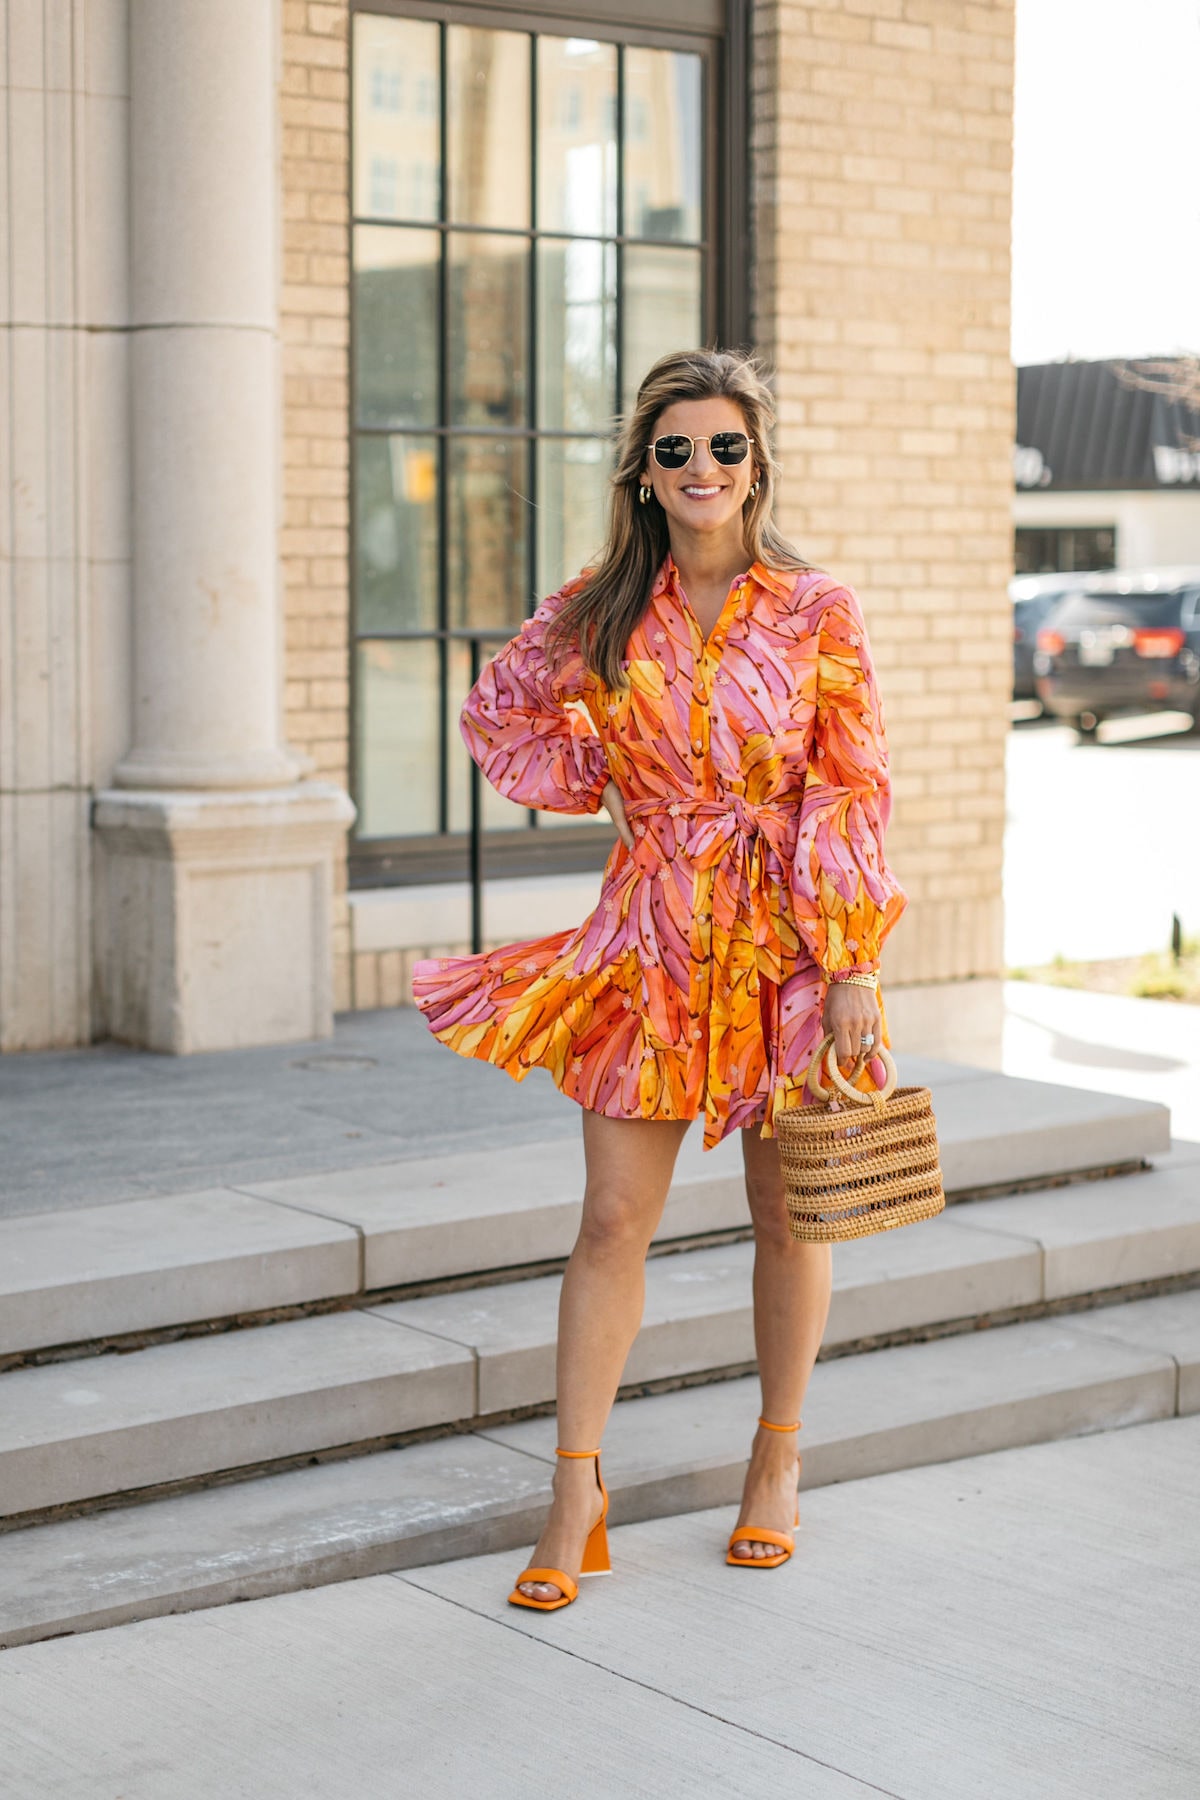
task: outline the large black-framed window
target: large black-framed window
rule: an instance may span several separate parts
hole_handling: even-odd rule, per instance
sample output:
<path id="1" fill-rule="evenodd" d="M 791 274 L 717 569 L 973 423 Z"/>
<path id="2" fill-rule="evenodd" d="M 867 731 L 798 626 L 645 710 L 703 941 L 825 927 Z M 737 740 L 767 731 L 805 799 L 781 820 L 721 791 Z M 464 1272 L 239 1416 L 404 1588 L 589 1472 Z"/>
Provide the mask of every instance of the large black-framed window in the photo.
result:
<path id="1" fill-rule="evenodd" d="M 376 1 L 354 7 L 352 69 L 352 379 L 353 762 L 358 821 L 350 868 L 354 884 L 453 878 L 466 873 L 467 762 L 456 724 L 470 669 L 464 630 L 516 628 L 541 596 L 583 565 L 601 541 L 615 421 L 656 355 L 692 342 L 745 340 L 749 274 L 745 221 L 744 7 L 698 0 L 632 9 L 610 0 L 539 15 L 502 4 L 484 7 Z M 609 848 L 612 828 L 525 811 L 488 792 L 489 866 L 521 871 L 594 865 Z"/>

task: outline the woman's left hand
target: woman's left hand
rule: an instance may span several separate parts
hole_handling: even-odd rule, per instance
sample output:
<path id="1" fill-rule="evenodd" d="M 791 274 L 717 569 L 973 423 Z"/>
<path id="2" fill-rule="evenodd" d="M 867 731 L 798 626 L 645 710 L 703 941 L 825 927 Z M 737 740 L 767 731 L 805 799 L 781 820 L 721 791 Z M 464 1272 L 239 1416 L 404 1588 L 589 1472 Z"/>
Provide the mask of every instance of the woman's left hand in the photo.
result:
<path id="1" fill-rule="evenodd" d="M 863 1036 L 873 1037 L 872 1050 L 877 1050 L 882 1042 L 882 1017 L 876 993 L 871 989 L 855 983 L 831 982 L 828 987 L 823 1014 L 823 1029 L 826 1034 L 832 1033 L 837 1063 L 854 1062 L 865 1047 L 861 1041 Z"/>

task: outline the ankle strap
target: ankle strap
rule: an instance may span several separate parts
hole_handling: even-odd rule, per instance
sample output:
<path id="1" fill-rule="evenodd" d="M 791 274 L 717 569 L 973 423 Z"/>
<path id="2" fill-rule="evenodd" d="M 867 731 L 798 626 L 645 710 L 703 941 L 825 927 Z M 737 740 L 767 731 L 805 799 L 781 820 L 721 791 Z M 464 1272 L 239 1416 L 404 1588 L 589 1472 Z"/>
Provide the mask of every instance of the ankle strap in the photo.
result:
<path id="1" fill-rule="evenodd" d="M 760 1416 L 757 1421 L 759 1425 L 770 1430 L 785 1433 L 801 1429 L 802 1420 L 789 1425 L 782 1425 L 773 1423 Z"/>
<path id="2" fill-rule="evenodd" d="M 600 1453 L 599 1449 L 586 1452 L 573 1451 L 557 1448 L 555 1452 L 556 1456 L 574 1459 L 598 1458 Z"/>

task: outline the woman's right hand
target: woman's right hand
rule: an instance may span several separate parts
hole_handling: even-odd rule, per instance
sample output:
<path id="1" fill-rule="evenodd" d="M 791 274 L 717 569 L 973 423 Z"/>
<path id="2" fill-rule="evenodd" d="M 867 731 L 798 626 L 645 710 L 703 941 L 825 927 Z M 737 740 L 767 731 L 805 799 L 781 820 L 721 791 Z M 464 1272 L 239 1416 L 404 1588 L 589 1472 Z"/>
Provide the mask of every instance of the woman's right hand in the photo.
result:
<path id="1" fill-rule="evenodd" d="M 628 823 L 621 794 L 615 782 L 610 779 L 606 784 L 601 795 L 601 803 L 609 813 L 620 838 L 630 852 L 634 852 L 635 844 L 633 833 Z"/>
<path id="2" fill-rule="evenodd" d="M 877 1050 L 883 1041 L 881 1009 L 875 992 L 860 985 L 843 982 L 829 982 L 823 1011 L 822 1031 L 833 1035 L 836 1058 L 839 1064 L 857 1059 L 865 1034 L 873 1038 L 873 1049 Z"/>

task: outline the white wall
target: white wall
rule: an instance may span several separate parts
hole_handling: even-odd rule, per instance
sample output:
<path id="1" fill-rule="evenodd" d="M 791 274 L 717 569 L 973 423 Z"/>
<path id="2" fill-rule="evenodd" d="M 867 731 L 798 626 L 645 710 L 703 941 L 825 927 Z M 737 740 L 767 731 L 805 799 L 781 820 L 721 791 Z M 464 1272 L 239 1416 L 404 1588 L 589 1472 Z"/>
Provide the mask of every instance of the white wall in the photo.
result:
<path id="1" fill-rule="evenodd" d="M 1093 494 L 1018 492 L 1014 500 L 1013 514 L 1015 526 L 1058 527 L 1115 525 L 1117 530 L 1117 566 L 1128 569 L 1154 565 L 1200 563 L 1200 489 L 1179 492 L 1133 491 Z"/>

